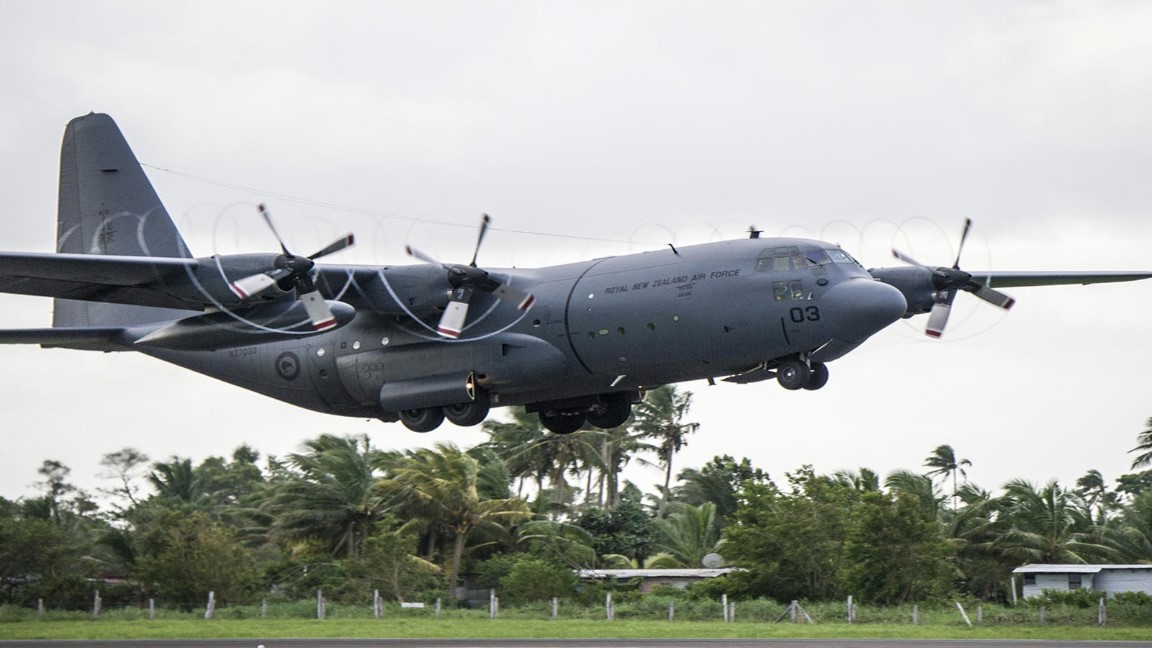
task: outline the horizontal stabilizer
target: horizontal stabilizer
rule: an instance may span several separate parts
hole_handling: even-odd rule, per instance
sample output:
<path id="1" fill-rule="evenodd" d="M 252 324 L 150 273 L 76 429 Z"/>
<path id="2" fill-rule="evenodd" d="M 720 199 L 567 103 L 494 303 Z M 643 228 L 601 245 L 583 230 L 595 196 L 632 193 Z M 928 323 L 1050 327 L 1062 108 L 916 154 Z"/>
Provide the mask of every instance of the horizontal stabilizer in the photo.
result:
<path id="1" fill-rule="evenodd" d="M 119 351 L 130 349 L 123 338 L 125 332 L 125 328 L 90 327 L 88 328 L 45 328 L 0 330 L 0 344 L 39 344 L 46 348 L 65 348 L 83 350 Z"/>

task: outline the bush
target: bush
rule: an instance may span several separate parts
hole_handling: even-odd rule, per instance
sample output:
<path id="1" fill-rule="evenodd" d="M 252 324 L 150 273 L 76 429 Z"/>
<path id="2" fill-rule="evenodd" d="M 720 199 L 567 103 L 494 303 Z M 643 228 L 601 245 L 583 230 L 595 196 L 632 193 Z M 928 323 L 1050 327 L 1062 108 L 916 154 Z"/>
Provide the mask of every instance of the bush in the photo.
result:
<path id="1" fill-rule="evenodd" d="M 1083 589 L 1068 591 L 1044 589 L 1039 596 L 1030 597 L 1024 601 L 1031 607 L 1048 606 L 1064 606 L 1084 609 L 1096 607 L 1100 598 L 1107 595 L 1103 593 L 1087 589 Z"/>

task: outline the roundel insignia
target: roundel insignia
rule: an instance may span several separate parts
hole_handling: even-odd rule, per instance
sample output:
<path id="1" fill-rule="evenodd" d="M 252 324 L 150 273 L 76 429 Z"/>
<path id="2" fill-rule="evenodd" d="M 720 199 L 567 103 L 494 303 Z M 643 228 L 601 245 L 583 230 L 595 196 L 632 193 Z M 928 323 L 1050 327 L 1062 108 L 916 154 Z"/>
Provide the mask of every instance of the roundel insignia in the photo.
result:
<path id="1" fill-rule="evenodd" d="M 291 381 L 298 377 L 300 370 L 300 364 L 298 356 L 291 352 L 285 352 L 276 357 L 275 364 L 276 373 L 282 378 Z"/>

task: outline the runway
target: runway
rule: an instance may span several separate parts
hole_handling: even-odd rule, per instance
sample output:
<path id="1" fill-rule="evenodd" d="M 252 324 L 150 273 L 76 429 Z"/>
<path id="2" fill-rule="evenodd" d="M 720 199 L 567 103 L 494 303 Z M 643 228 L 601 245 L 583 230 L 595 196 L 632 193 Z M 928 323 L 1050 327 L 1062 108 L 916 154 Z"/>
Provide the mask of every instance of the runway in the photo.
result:
<path id="1" fill-rule="evenodd" d="M 928 646 L 932 648 L 959 648 L 971 646 L 982 648 L 1152 648 L 1152 641 L 1062 641 L 1040 640 L 961 640 L 813 639 L 633 639 L 625 640 L 603 639 L 486 639 L 464 640 L 420 639 L 268 639 L 146 640 L 100 640 L 86 641 L 24 640 L 0 641 L 0 648 L 305 648 L 610 648 L 910 648 L 914 646 Z"/>

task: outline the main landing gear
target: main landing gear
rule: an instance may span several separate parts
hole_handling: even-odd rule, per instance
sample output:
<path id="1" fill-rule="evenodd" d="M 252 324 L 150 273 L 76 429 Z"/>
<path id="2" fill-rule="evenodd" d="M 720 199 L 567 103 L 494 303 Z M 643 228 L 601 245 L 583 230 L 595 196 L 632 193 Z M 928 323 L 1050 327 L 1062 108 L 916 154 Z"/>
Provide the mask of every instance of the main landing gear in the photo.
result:
<path id="1" fill-rule="evenodd" d="M 433 407 L 409 410 L 401 410 L 398 414 L 399 419 L 409 430 L 422 433 L 432 431 L 441 425 L 445 419 L 454 424 L 463 427 L 470 427 L 482 423 L 490 412 L 490 400 L 487 392 L 482 389 L 476 389 L 475 397 L 471 402 L 440 407 Z"/>
<path id="2" fill-rule="evenodd" d="M 829 372 L 827 367 L 824 363 L 816 362 L 805 362 L 797 358 L 792 358 L 780 362 L 776 369 L 778 383 L 787 390 L 817 390 L 825 386 L 829 378 Z"/>
<path id="3" fill-rule="evenodd" d="M 527 411 L 536 411 L 542 426 L 549 431 L 556 434 L 570 434 L 580 429 L 586 424 L 603 429 L 610 429 L 623 425 L 630 417 L 633 403 L 639 399 L 639 393 L 624 393 L 603 394 L 590 401 L 530 405 Z"/>

